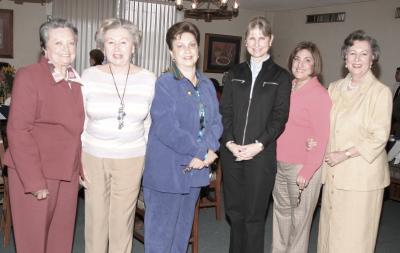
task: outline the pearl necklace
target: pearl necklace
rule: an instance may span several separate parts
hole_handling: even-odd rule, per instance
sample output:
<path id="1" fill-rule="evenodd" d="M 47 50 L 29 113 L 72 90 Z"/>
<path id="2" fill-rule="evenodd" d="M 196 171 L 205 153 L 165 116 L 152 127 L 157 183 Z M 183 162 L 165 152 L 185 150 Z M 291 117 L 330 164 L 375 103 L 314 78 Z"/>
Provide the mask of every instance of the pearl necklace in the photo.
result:
<path id="1" fill-rule="evenodd" d="M 346 87 L 348 91 L 353 91 L 359 88 L 359 85 L 353 85 L 352 83 L 352 79 L 349 79 L 351 80 L 347 83 L 347 87 Z"/>

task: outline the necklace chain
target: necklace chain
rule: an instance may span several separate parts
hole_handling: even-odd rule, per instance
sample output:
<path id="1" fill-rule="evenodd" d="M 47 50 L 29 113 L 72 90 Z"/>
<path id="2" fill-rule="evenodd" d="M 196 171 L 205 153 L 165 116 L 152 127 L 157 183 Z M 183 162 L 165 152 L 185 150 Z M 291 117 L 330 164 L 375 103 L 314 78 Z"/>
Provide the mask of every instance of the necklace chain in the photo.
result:
<path id="1" fill-rule="evenodd" d="M 116 83 L 115 78 L 110 65 L 109 64 L 109 69 L 112 76 L 113 82 L 114 85 L 118 96 L 120 101 L 120 106 L 118 112 L 117 120 L 119 121 L 118 129 L 122 129 L 124 126 L 124 118 L 126 115 L 125 111 L 124 110 L 124 98 L 126 90 L 127 84 L 128 79 L 130 70 L 130 63 L 128 69 L 126 76 L 123 93 L 122 96 L 121 96 Z"/>

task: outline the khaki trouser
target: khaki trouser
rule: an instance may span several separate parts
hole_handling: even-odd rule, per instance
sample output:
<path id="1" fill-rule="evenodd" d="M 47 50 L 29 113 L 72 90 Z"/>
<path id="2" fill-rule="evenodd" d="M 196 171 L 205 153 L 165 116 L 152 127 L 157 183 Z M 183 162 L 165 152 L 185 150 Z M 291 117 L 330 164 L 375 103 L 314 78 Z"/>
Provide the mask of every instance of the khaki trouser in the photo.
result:
<path id="1" fill-rule="evenodd" d="M 116 159 L 98 158 L 83 152 L 82 159 L 83 167 L 89 180 L 88 187 L 85 191 L 85 253 L 131 253 L 135 209 L 143 171 L 144 157 L 138 157 L 126 159 Z"/>
<path id="2" fill-rule="evenodd" d="M 328 170 L 326 180 L 323 191 L 322 202 L 319 225 L 318 242 L 318 253 L 373 253 L 375 248 L 376 241 L 382 205 L 384 189 L 380 189 L 371 191 L 353 191 L 337 189 L 334 185 L 334 179 L 333 168 Z"/>
<path id="3" fill-rule="evenodd" d="M 274 203 L 273 210 L 273 232 L 272 253 L 308 253 L 309 236 L 314 212 L 319 196 L 321 185 L 321 173 L 320 169 L 315 172 L 308 185 L 301 194 L 301 200 L 298 207 L 297 204 L 299 193 L 299 188 L 296 182 L 297 176 L 302 166 L 298 164 L 290 164 L 278 162 L 276 179 L 273 194 Z"/>

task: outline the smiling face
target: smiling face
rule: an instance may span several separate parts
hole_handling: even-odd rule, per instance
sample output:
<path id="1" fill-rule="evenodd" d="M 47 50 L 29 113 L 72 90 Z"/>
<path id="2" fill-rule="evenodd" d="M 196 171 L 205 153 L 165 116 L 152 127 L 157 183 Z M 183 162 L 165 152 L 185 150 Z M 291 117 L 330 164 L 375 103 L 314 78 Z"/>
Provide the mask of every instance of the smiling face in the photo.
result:
<path id="1" fill-rule="evenodd" d="M 50 60 L 59 71 L 63 71 L 67 67 L 72 64 L 75 59 L 76 53 L 76 43 L 75 36 L 73 32 L 70 28 L 55 28 L 48 31 L 48 39 L 46 43 L 46 47 L 44 50 L 46 58 Z"/>
<path id="2" fill-rule="evenodd" d="M 173 40 L 172 45 L 172 50 L 170 50 L 171 57 L 175 60 L 177 67 L 181 69 L 184 68 L 195 68 L 197 61 L 199 57 L 199 51 L 197 42 L 195 36 L 191 33 L 185 32 L 179 35 Z"/>
<path id="3" fill-rule="evenodd" d="M 353 78 L 360 78 L 364 76 L 368 72 L 372 65 L 373 61 L 373 56 L 371 47 L 368 41 L 361 41 L 355 40 L 352 46 L 348 48 L 346 55 L 346 66 Z"/>
<path id="4" fill-rule="evenodd" d="M 252 58 L 256 60 L 261 60 L 266 57 L 270 48 L 272 44 L 273 39 L 273 35 L 270 36 L 270 37 L 263 34 L 262 30 L 256 27 L 256 28 L 251 29 L 248 33 L 246 39 L 246 47 L 248 52 L 252 57 Z"/>
<path id="5" fill-rule="evenodd" d="M 112 65 L 120 67 L 128 66 L 130 64 L 132 55 L 135 51 L 135 49 L 132 36 L 130 34 L 125 28 L 119 27 L 120 28 L 111 29 L 104 33 L 104 52 L 108 62 Z"/>
<path id="6" fill-rule="evenodd" d="M 306 49 L 301 49 L 303 50 L 298 51 L 293 59 L 292 65 L 292 69 L 291 70 L 294 76 L 297 80 L 298 81 L 303 81 L 307 80 L 311 78 L 313 74 L 314 64 L 314 59 L 310 51 Z"/>

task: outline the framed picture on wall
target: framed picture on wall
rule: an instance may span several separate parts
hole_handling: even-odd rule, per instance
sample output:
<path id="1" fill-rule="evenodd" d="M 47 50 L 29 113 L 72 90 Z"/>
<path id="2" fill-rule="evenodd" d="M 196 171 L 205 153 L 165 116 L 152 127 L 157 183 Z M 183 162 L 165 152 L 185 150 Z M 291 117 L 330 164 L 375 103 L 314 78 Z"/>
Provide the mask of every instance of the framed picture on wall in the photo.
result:
<path id="1" fill-rule="evenodd" d="M 0 58 L 13 58 L 13 10 L 4 9 L 0 9 Z"/>
<path id="2" fill-rule="evenodd" d="M 242 37 L 238 36 L 234 36 L 215 34 L 205 33 L 205 42 L 204 61 L 203 68 L 204 72 L 222 73 L 228 70 L 233 65 L 239 63 L 240 59 L 241 41 Z"/>

